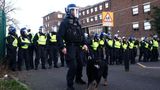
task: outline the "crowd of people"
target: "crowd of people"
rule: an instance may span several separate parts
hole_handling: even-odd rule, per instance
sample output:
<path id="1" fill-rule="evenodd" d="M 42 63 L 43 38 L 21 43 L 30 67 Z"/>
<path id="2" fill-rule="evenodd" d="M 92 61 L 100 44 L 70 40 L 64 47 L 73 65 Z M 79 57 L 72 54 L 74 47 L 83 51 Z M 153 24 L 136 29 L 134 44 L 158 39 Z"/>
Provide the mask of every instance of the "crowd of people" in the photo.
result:
<path id="1" fill-rule="evenodd" d="M 35 35 L 31 34 L 31 29 L 25 28 L 25 27 L 20 29 L 20 37 L 16 33 L 16 28 L 11 25 L 8 29 L 8 35 L 6 38 L 7 53 L 7 57 L 9 61 L 9 68 L 13 71 L 19 70 L 20 72 L 23 68 L 23 63 L 25 63 L 25 70 L 29 70 L 33 69 L 38 70 L 40 66 L 38 65 L 41 64 L 41 69 L 51 69 L 54 65 L 54 68 L 59 68 L 58 61 L 59 56 L 61 61 L 61 66 L 64 67 L 66 62 L 68 68 L 69 68 L 66 76 L 67 80 L 67 90 L 75 90 L 73 86 L 73 81 L 75 77 L 76 83 L 85 84 L 86 82 L 82 80 L 82 74 L 83 66 L 88 64 L 89 57 L 96 61 L 103 61 L 105 64 L 105 68 L 102 75 L 104 79 L 104 85 L 107 85 L 108 65 L 124 65 L 125 71 L 128 72 L 129 70 L 129 65 L 138 62 L 154 62 L 158 61 L 159 51 L 158 53 L 159 44 L 157 35 L 152 35 L 154 36 L 149 38 L 147 37 L 142 37 L 140 40 L 135 37 L 121 37 L 117 34 L 113 35 L 110 33 L 101 32 L 100 34 L 96 33 L 92 36 L 89 34 L 82 31 L 80 23 L 78 21 L 77 13 L 77 9 L 75 4 L 70 4 L 66 9 L 66 15 L 60 25 L 58 32 L 56 28 L 51 28 L 50 32 L 46 33 L 45 29 L 42 25 L 39 30 Z M 136 61 L 137 54 L 139 50 L 139 57 Z"/>

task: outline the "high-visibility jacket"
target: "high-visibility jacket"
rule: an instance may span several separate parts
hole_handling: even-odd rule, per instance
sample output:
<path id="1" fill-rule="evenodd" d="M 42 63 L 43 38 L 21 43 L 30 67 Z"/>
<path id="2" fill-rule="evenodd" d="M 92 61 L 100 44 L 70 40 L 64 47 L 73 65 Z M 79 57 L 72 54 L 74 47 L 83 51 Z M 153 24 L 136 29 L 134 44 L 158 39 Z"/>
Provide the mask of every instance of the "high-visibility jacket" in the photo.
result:
<path id="1" fill-rule="evenodd" d="M 126 50 L 128 45 L 125 43 L 123 43 L 122 46 L 122 48 Z"/>
<path id="2" fill-rule="evenodd" d="M 108 44 L 111 48 L 113 45 L 113 40 L 108 40 Z"/>
<path id="3" fill-rule="evenodd" d="M 10 36 L 14 38 L 14 41 L 12 43 L 13 46 L 16 47 L 18 46 L 18 39 L 12 35 L 8 35 L 8 38 Z M 8 41 L 6 40 L 7 45 L 8 43 Z"/>
<path id="4" fill-rule="evenodd" d="M 145 44 L 145 48 L 148 48 L 149 45 L 146 41 Z"/>
<path id="5" fill-rule="evenodd" d="M 50 32 L 50 38 L 51 36 L 50 42 L 57 42 L 57 40 L 56 35 L 52 35 Z"/>
<path id="6" fill-rule="evenodd" d="M 134 43 L 133 42 L 129 42 L 129 49 L 133 49 L 134 45 Z"/>
<path id="7" fill-rule="evenodd" d="M 47 37 L 44 35 L 40 35 L 38 32 L 38 41 L 37 41 L 39 45 L 46 45 L 46 43 Z"/>
<path id="8" fill-rule="evenodd" d="M 100 44 L 96 41 L 92 40 L 92 44 L 91 47 L 94 48 L 92 49 L 96 51 L 99 45 Z"/>
<path id="9" fill-rule="evenodd" d="M 115 41 L 115 43 L 114 47 L 116 48 L 120 48 L 121 46 L 121 45 L 120 41 Z"/>
<path id="10" fill-rule="evenodd" d="M 99 43 L 100 45 L 104 45 L 104 40 L 100 40 Z"/>
<path id="11" fill-rule="evenodd" d="M 159 46 L 159 45 L 158 41 L 154 40 L 153 41 L 153 47 L 154 47 L 158 48 Z"/>
<path id="12" fill-rule="evenodd" d="M 24 43 L 24 45 L 20 47 L 23 49 L 28 49 L 29 44 L 31 43 L 28 38 L 24 38 L 24 39 L 23 41 L 22 37 L 20 37 L 22 43 Z"/>

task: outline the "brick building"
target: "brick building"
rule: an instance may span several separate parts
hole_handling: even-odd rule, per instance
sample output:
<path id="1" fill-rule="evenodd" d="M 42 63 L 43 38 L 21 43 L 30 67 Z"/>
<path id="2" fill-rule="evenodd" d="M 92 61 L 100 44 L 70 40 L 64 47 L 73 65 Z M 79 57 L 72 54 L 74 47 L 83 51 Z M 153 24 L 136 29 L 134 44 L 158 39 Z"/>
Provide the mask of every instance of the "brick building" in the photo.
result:
<path id="1" fill-rule="evenodd" d="M 152 21 L 151 15 L 153 10 L 152 7 L 156 6 L 160 6 L 160 0 L 105 0 L 105 1 L 97 3 L 97 4 L 85 7 L 80 9 L 80 21 L 82 25 L 83 30 L 90 33 L 98 33 L 106 29 L 102 26 L 102 12 L 105 11 L 110 11 L 114 13 L 114 27 L 110 28 L 110 27 L 108 28 L 111 33 L 113 34 L 117 33 L 121 36 L 137 36 L 135 37 L 149 36 L 155 33 L 153 27 L 150 22 Z"/>
<path id="2" fill-rule="evenodd" d="M 59 11 L 57 12 L 53 12 L 43 17 L 43 24 L 48 32 L 49 31 L 54 27 L 57 27 L 58 28 L 64 16 L 64 13 L 63 13 Z"/>

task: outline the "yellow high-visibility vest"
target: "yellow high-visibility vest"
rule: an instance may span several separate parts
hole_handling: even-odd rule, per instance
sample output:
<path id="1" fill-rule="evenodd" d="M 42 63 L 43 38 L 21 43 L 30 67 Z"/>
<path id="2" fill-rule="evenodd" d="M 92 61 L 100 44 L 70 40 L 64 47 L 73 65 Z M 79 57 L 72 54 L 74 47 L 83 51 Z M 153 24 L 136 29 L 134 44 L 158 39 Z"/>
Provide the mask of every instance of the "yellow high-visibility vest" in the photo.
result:
<path id="1" fill-rule="evenodd" d="M 145 48 L 148 48 L 149 44 L 145 42 Z"/>
<path id="2" fill-rule="evenodd" d="M 24 39 L 23 41 L 22 37 L 20 37 L 22 43 L 24 43 L 26 44 L 20 47 L 24 49 L 28 49 L 28 47 L 30 45 L 27 45 L 31 43 L 28 38 L 24 38 Z"/>
<path id="3" fill-rule="evenodd" d="M 113 40 L 108 40 L 108 44 L 111 48 L 113 45 Z"/>
<path id="4" fill-rule="evenodd" d="M 154 47 L 158 48 L 159 46 L 159 45 L 158 41 L 154 40 L 153 41 L 153 47 Z"/>
<path id="5" fill-rule="evenodd" d="M 39 45 L 46 45 L 46 41 L 47 39 L 45 35 L 39 35 L 39 32 L 38 34 L 38 41 L 37 41 Z"/>
<path id="6" fill-rule="evenodd" d="M 52 35 L 50 32 L 50 37 L 51 37 L 50 41 L 53 42 L 57 42 L 57 40 L 56 35 Z"/>
<path id="7" fill-rule="evenodd" d="M 122 45 L 123 49 L 125 49 L 126 50 L 128 45 L 124 43 Z"/>
<path id="8" fill-rule="evenodd" d="M 120 48 L 121 45 L 120 41 L 115 41 L 115 43 L 114 47 L 116 48 Z"/>
<path id="9" fill-rule="evenodd" d="M 13 46 L 16 47 L 18 46 L 18 39 L 17 38 L 11 35 L 11 37 L 15 38 L 14 39 L 14 41 L 12 43 Z M 6 40 L 7 45 L 8 43 L 8 41 Z M 10 36 L 9 34 L 8 36 Z"/>
<path id="10" fill-rule="evenodd" d="M 134 45 L 134 43 L 133 42 L 129 42 L 129 49 L 133 49 Z"/>
<path id="11" fill-rule="evenodd" d="M 100 40 L 99 43 L 100 45 L 104 45 L 104 40 Z"/>
<path id="12" fill-rule="evenodd" d="M 94 41 L 93 39 L 92 41 L 92 45 L 91 45 L 94 51 L 95 50 L 96 51 L 99 45 L 99 43 Z"/>

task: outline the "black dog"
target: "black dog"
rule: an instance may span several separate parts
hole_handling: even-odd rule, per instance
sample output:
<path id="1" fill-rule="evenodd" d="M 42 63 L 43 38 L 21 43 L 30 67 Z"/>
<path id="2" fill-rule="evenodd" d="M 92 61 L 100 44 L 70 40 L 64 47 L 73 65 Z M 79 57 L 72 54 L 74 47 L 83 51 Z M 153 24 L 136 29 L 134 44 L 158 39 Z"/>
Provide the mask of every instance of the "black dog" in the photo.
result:
<path id="1" fill-rule="evenodd" d="M 102 76 L 105 74 L 103 73 L 106 73 L 108 69 L 108 66 L 105 61 L 101 60 L 95 60 L 90 57 L 89 58 L 87 64 L 86 70 L 88 79 L 88 89 L 86 90 L 97 90 L 98 86 Z"/>

